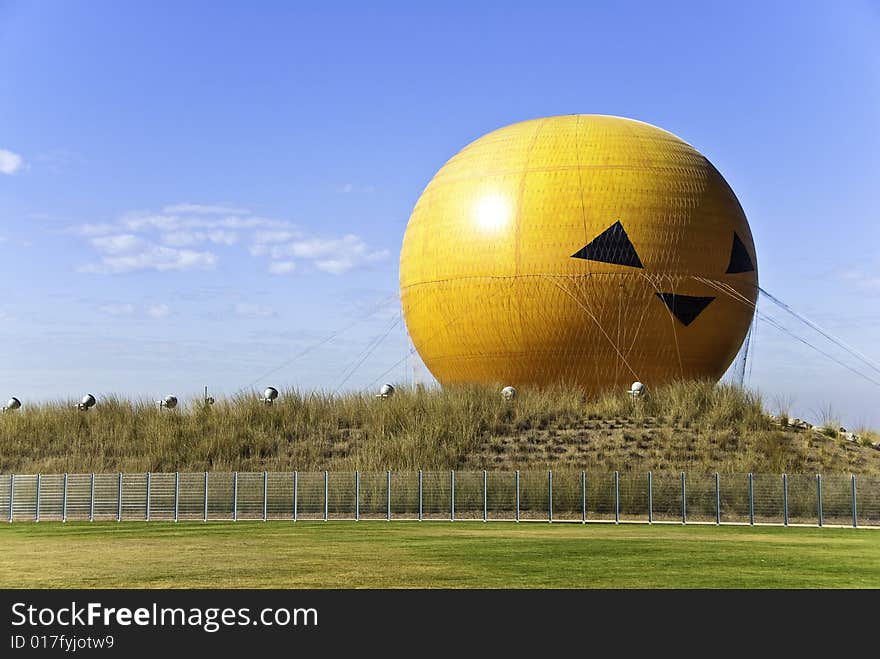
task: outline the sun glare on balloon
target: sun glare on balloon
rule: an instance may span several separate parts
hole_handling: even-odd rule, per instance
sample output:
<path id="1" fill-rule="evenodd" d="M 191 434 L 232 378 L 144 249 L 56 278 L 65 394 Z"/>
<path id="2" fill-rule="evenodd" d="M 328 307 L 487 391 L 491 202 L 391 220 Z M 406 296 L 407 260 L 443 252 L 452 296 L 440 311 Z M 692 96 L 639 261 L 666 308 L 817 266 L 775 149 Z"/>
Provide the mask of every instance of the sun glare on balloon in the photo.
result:
<path id="1" fill-rule="evenodd" d="M 485 232 L 496 232 L 504 228 L 510 220 L 511 212 L 510 204 L 506 198 L 500 194 L 495 193 L 484 196 L 476 202 L 474 209 L 474 215 L 477 227 Z"/>

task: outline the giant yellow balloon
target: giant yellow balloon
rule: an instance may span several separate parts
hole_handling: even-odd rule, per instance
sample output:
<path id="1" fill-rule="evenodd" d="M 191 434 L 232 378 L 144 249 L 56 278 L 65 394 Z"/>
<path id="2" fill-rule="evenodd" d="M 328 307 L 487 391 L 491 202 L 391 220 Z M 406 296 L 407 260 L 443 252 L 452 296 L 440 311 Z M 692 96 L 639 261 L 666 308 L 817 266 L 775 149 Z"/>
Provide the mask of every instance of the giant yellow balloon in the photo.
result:
<path id="1" fill-rule="evenodd" d="M 735 195 L 717 169 L 696 149 L 669 132 L 639 121 L 603 115 L 569 115 L 525 121 L 493 131 L 463 148 L 440 169 L 421 194 L 407 225 L 400 257 L 400 294 L 408 332 L 423 361 L 440 383 L 498 383 L 523 386 L 573 383 L 590 392 L 626 386 L 637 379 L 651 386 L 675 379 L 720 378 L 735 356 L 752 320 L 758 285 L 755 249 L 748 222 Z"/>

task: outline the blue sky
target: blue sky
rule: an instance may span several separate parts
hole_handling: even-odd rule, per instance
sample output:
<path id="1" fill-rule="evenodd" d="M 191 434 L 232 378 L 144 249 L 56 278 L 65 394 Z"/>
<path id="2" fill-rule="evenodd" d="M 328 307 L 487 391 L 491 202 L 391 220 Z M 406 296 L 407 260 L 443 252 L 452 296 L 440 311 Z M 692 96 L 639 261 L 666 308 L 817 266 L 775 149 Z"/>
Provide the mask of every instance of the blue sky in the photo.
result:
<path id="1" fill-rule="evenodd" d="M 196 395 L 206 383 L 216 395 L 268 384 L 332 390 L 406 379 L 413 370 L 397 303 L 397 255 L 410 210 L 427 182 L 445 161 L 469 141 L 505 124 L 539 116 L 584 112 L 630 116 L 672 131 L 708 155 L 736 191 L 755 233 L 762 286 L 874 359 L 880 361 L 880 223 L 880 4 L 867 2 L 815 3 L 412 3 L 0 2 L 0 340 L 0 394 L 32 399 L 69 398 L 90 391 L 148 398 Z M 849 425 L 880 424 L 879 388 L 765 325 L 758 324 L 750 382 L 772 404 L 783 397 L 806 419 L 829 407 Z M 357 322 L 338 336 L 266 377 L 262 376 L 334 332 Z M 376 350 L 354 369 L 371 340 L 388 333 Z"/>

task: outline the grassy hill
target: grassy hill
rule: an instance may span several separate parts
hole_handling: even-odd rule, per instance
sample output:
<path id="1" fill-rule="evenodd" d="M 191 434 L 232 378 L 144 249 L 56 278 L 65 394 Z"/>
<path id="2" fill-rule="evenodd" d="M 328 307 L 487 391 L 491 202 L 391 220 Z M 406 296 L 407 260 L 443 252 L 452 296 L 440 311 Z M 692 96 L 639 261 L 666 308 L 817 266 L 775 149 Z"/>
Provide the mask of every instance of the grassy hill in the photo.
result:
<path id="1" fill-rule="evenodd" d="M 683 470 L 692 472 L 845 473 L 880 475 L 880 451 L 871 445 L 880 439 L 874 432 L 862 431 L 858 442 L 847 439 L 835 428 L 793 428 L 769 415 L 756 394 L 730 385 L 688 381 L 659 388 L 634 401 L 624 391 L 591 399 L 571 388 L 521 392 L 514 402 L 502 400 L 496 387 L 400 388 L 392 398 L 380 399 L 365 393 L 336 396 L 320 393 L 284 392 L 272 407 L 265 405 L 255 396 L 240 396 L 207 406 L 196 400 L 177 410 L 159 409 L 153 402 L 105 398 L 89 412 L 80 412 L 67 403 L 49 403 L 0 415 L 0 472 L 30 473 L 237 470 L 241 471 L 470 469 L 585 468 L 596 470 Z"/>

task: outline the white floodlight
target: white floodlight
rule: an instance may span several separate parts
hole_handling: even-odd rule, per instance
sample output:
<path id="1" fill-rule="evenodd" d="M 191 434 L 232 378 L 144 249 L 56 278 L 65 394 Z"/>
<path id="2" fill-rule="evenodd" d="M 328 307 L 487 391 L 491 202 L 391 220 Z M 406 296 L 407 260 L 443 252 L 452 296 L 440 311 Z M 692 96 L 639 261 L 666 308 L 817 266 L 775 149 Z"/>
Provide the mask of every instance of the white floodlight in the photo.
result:
<path id="1" fill-rule="evenodd" d="M 633 397 L 639 397 L 644 395 L 646 389 L 644 384 L 638 381 L 632 383 L 631 387 L 628 393 Z"/>
<path id="2" fill-rule="evenodd" d="M 157 402 L 160 408 L 174 409 L 178 405 L 178 398 L 172 395 L 168 395 L 162 400 Z"/>
<path id="3" fill-rule="evenodd" d="M 515 399 L 517 395 L 517 390 L 512 386 L 506 386 L 501 390 L 501 394 L 504 399 L 509 401 Z"/>
<path id="4" fill-rule="evenodd" d="M 265 389 L 261 401 L 267 405 L 271 405 L 278 397 L 278 390 L 275 388 L 270 386 Z"/>
<path id="5" fill-rule="evenodd" d="M 81 400 L 82 401 L 78 403 L 74 406 L 81 411 L 86 411 L 95 406 L 97 401 L 94 395 L 90 394 L 86 394 Z"/>
<path id="6" fill-rule="evenodd" d="M 385 383 L 381 387 L 379 392 L 376 397 L 379 398 L 386 399 L 392 397 L 394 394 L 395 389 L 391 384 Z"/>
<path id="7" fill-rule="evenodd" d="M 20 400 L 16 397 L 11 397 L 6 404 L 2 409 L 3 412 L 14 411 L 20 408 L 21 404 Z"/>

